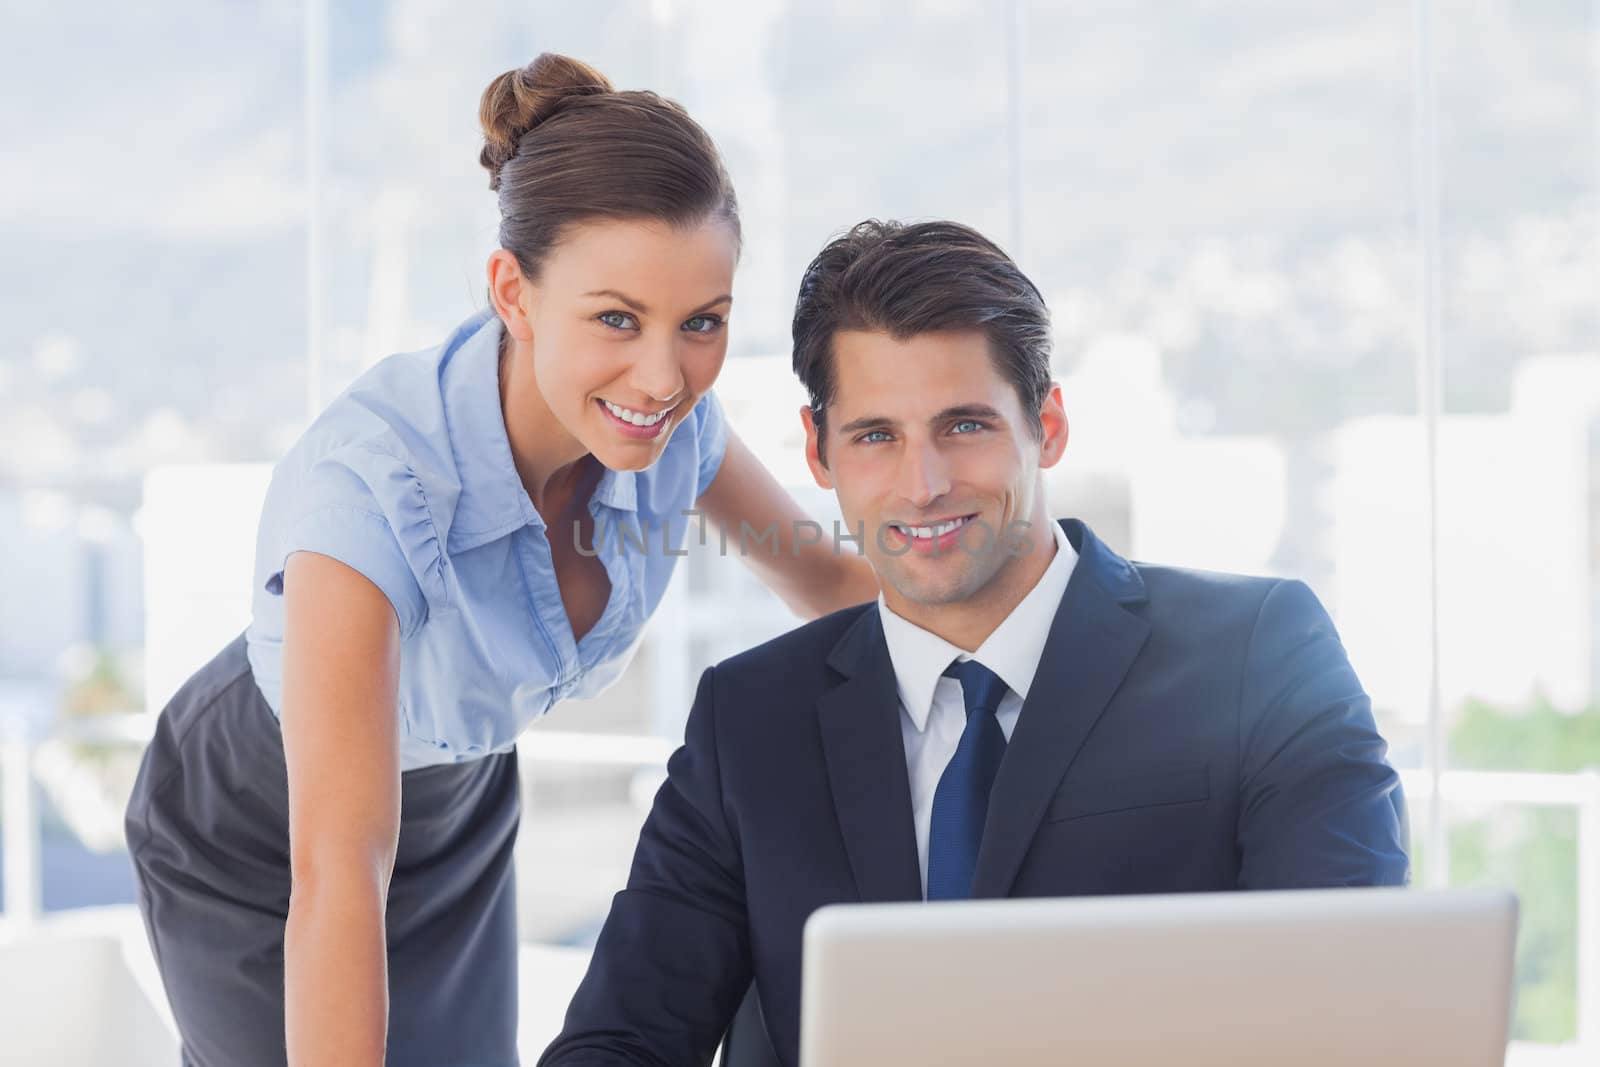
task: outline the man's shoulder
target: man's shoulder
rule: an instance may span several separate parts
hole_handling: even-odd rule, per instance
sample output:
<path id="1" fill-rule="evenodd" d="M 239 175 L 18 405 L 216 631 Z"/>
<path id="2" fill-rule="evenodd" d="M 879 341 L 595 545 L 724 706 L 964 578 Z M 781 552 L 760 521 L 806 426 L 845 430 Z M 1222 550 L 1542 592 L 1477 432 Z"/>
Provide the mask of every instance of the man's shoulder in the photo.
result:
<path id="1" fill-rule="evenodd" d="M 1175 593 L 1228 599 L 1235 598 L 1261 598 L 1275 585 L 1285 579 L 1272 576 L 1223 571 L 1138 561 L 1129 561 L 1152 596 Z"/>
<path id="2" fill-rule="evenodd" d="M 1219 639 L 1229 639 L 1229 635 L 1253 632 L 1268 614 L 1278 624 L 1291 620 L 1325 625 L 1328 616 L 1315 592 L 1304 581 L 1290 578 L 1134 562 L 1148 598 L 1148 618 L 1158 626 L 1165 624 L 1187 630 L 1202 621 L 1206 632 Z"/>
<path id="3" fill-rule="evenodd" d="M 748 680 L 771 685 L 785 678 L 799 679 L 816 676 L 825 671 L 828 658 L 842 637 L 866 615 L 878 611 L 876 602 L 872 601 L 846 608 L 807 623 L 719 662 L 714 669 L 724 684 L 736 684 Z"/>
<path id="4" fill-rule="evenodd" d="M 1284 583 L 1284 579 L 1272 576 L 1207 569 L 1123 556 L 1099 539 L 1082 520 L 1062 520 L 1062 525 L 1079 554 L 1075 569 L 1088 572 L 1083 576 L 1122 603 L 1146 603 L 1157 621 L 1168 609 L 1183 614 L 1191 607 L 1224 608 L 1243 605 L 1260 606 L 1272 589 Z"/>

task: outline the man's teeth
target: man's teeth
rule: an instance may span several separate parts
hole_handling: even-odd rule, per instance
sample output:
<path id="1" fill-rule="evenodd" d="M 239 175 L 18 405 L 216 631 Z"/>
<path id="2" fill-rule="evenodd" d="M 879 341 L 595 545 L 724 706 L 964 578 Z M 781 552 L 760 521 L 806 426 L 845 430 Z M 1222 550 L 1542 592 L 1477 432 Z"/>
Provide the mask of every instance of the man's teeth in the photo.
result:
<path id="1" fill-rule="evenodd" d="M 905 535 L 919 539 L 934 539 L 954 530 L 968 522 L 970 518 L 964 517 L 945 522 L 934 526 L 909 526 L 902 524 L 892 524 Z"/>
<path id="2" fill-rule="evenodd" d="M 645 427 L 655 425 L 669 414 L 670 409 L 652 414 L 645 414 L 621 407 L 608 401 L 602 400 L 603 404 L 609 412 L 621 420 L 629 422 L 636 426 Z"/>

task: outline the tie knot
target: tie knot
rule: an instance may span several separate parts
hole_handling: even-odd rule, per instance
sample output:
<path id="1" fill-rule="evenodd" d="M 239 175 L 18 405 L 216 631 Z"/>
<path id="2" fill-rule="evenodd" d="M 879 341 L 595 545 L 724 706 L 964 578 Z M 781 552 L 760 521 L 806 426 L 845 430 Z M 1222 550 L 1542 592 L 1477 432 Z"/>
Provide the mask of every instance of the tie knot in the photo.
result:
<path id="1" fill-rule="evenodd" d="M 991 714 L 996 711 L 1008 687 L 996 674 L 975 660 L 960 661 L 956 660 L 943 672 L 944 676 L 957 679 L 961 684 L 966 711 L 969 718 L 980 708 Z"/>

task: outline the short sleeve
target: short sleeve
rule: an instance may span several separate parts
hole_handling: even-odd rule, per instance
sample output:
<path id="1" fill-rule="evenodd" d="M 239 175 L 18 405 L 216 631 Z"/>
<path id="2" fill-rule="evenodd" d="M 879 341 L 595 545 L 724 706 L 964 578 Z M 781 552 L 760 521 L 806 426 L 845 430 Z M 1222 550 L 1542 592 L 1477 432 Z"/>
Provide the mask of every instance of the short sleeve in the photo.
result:
<path id="1" fill-rule="evenodd" d="M 333 558 L 360 573 L 380 589 L 393 606 L 402 638 L 409 638 L 429 616 L 429 601 L 421 580 L 439 572 L 439 544 L 417 478 L 401 462 L 385 454 L 362 450 L 319 458 L 293 486 L 287 486 L 267 550 L 265 588 L 270 594 L 282 595 L 284 569 L 290 554 L 307 550 Z M 269 508 L 275 503 L 269 493 Z"/>
<path id="2" fill-rule="evenodd" d="M 728 432 L 726 420 L 719 401 L 714 392 L 707 392 L 691 411 L 691 424 L 697 444 L 698 462 L 698 475 L 696 491 L 696 499 L 705 492 L 715 478 L 726 450 Z"/>

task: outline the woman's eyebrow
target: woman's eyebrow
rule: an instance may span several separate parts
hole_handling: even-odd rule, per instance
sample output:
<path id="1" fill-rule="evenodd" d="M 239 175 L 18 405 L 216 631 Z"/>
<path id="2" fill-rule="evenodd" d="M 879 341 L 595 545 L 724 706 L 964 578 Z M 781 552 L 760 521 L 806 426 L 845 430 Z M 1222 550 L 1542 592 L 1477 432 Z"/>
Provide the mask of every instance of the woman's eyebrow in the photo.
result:
<path id="1" fill-rule="evenodd" d="M 734 298 L 729 294 L 725 294 L 703 304 L 689 313 L 691 316 L 699 314 L 719 305 L 726 303 L 731 304 Z"/>
<path id="2" fill-rule="evenodd" d="M 633 311 L 643 315 L 650 314 L 649 308 L 644 304 L 617 290 L 611 289 L 602 289 L 585 293 L 585 297 L 608 297 L 619 301 Z M 690 316 L 696 315 L 724 303 L 732 304 L 733 297 L 729 294 L 723 294 L 703 304 L 689 312 Z"/>
<path id="3" fill-rule="evenodd" d="M 644 304 L 633 299 L 621 292 L 613 289 L 602 289 L 589 292 L 584 296 L 593 297 L 608 297 L 618 300 L 632 310 L 641 314 L 648 314 L 648 309 Z"/>

